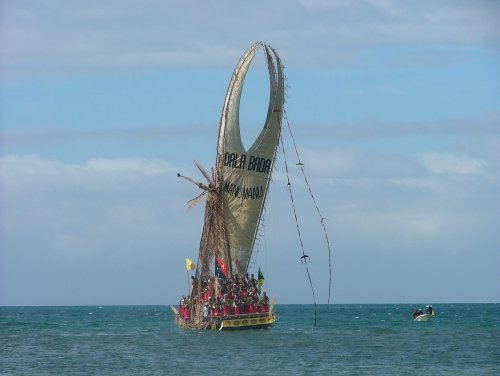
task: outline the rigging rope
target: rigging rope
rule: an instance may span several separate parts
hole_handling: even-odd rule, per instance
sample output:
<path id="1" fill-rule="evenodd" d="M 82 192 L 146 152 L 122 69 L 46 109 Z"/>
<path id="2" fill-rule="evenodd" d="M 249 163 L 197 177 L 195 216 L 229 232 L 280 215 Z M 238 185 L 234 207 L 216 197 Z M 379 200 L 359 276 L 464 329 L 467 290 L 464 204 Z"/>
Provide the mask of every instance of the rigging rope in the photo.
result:
<path id="1" fill-rule="evenodd" d="M 287 114 L 285 109 L 284 115 L 294 148 L 298 162 L 297 165 L 301 171 L 312 200 L 314 204 L 320 219 L 321 226 L 323 230 L 325 237 L 328 251 L 329 269 L 329 281 L 328 300 L 328 304 L 330 304 L 331 291 L 332 285 L 332 276 L 331 253 L 331 248 L 329 239 L 325 224 L 325 219 L 320 211 L 315 198 L 304 171 L 304 165 L 301 161 L 299 156 L 297 147 L 295 141 L 288 119 Z M 287 173 L 288 176 L 288 170 Z"/>
<path id="2" fill-rule="evenodd" d="M 284 159 L 285 167 L 287 178 L 287 190 L 289 191 L 293 209 L 295 220 L 297 230 L 302 252 L 302 258 L 304 262 L 312 293 L 314 305 L 314 327 L 316 327 L 317 319 L 317 309 L 316 304 L 315 293 L 307 261 L 308 256 L 305 253 L 304 247 L 303 243 L 300 229 L 294 200 L 291 187 L 291 182 L 290 182 L 288 166 L 286 159 L 286 155 L 282 136 L 280 135 L 281 143 Z"/>

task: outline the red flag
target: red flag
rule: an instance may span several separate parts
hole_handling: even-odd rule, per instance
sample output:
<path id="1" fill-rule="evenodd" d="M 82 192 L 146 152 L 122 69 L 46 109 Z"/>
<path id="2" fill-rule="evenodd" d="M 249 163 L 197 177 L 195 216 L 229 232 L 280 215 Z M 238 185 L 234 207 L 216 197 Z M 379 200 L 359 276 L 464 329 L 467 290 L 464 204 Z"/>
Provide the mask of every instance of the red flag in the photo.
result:
<path id="1" fill-rule="evenodd" d="M 227 265 L 218 257 L 216 257 L 215 262 L 215 272 L 216 276 L 222 279 L 227 279 L 228 275 Z"/>

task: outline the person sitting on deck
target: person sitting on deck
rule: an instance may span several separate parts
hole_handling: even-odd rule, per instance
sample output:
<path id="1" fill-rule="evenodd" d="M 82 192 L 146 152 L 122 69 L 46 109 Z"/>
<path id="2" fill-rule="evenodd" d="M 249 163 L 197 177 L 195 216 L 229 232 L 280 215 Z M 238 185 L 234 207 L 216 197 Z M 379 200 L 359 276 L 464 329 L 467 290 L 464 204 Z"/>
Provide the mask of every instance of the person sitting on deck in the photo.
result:
<path id="1" fill-rule="evenodd" d="M 261 312 L 263 313 L 268 312 L 269 306 L 268 308 L 269 302 L 269 297 L 267 296 L 265 290 L 261 298 Z"/>
<path id="2" fill-rule="evenodd" d="M 257 288 L 257 281 L 254 276 L 254 274 L 251 274 L 250 283 L 251 287 L 256 288 Z"/>
<path id="3" fill-rule="evenodd" d="M 193 297 L 196 293 L 196 286 L 197 288 L 196 283 L 197 281 L 195 277 L 193 276 L 191 276 L 191 288 L 190 293 Z"/>
<path id="4" fill-rule="evenodd" d="M 214 317 L 218 317 L 219 315 L 219 311 L 218 307 L 214 304 L 215 305 L 212 305 L 210 312 L 211 312 L 211 316 Z"/>
<path id="5" fill-rule="evenodd" d="M 223 316 L 230 316 L 231 312 L 231 309 L 228 303 L 225 303 L 223 307 Z"/>
<path id="6" fill-rule="evenodd" d="M 251 300 L 248 305 L 248 312 L 249 314 L 253 314 L 257 313 L 257 307 L 253 301 L 254 300 Z"/>
<path id="7" fill-rule="evenodd" d="M 179 310 L 178 308 L 179 315 L 183 317 L 184 310 L 185 298 L 183 295 L 179 303 Z"/>
<path id="8" fill-rule="evenodd" d="M 234 303 L 234 313 L 235 315 L 239 315 L 243 312 L 241 312 L 241 308 L 239 300 L 235 300 Z"/>
<path id="9" fill-rule="evenodd" d="M 185 317 L 183 317 L 185 321 L 189 321 L 190 319 L 190 309 L 189 305 L 186 305 L 183 311 L 183 316 Z"/>
<path id="10" fill-rule="evenodd" d="M 214 301 L 212 307 L 212 316 L 216 316 L 217 317 L 222 315 L 222 309 L 223 305 L 221 300 L 218 296 Z"/>

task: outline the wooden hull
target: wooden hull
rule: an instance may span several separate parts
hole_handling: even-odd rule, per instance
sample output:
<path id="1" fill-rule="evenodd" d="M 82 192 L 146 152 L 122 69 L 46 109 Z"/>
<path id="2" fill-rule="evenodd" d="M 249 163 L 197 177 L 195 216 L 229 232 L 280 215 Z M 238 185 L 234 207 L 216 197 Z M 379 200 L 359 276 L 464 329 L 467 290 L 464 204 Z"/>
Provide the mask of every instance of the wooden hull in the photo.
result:
<path id="1" fill-rule="evenodd" d="M 234 315 L 225 317 L 211 318 L 207 321 L 196 323 L 184 320 L 179 314 L 177 309 L 175 307 L 171 306 L 173 312 L 177 323 L 181 329 L 208 330 L 235 330 L 258 329 L 262 329 L 267 328 L 276 322 L 276 315 L 271 311 L 267 313 Z"/>
<path id="2" fill-rule="evenodd" d="M 244 315 L 221 320 L 220 326 L 218 330 L 234 330 L 251 329 L 255 329 L 266 328 L 274 324 L 276 320 L 275 314 L 266 314 L 257 316 L 253 315 Z"/>

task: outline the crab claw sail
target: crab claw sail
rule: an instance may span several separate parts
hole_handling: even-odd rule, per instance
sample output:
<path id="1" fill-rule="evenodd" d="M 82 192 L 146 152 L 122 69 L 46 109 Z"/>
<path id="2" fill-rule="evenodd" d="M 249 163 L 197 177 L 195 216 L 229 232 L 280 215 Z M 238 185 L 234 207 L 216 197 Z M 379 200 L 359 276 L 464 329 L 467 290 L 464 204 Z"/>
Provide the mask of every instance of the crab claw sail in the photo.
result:
<path id="1" fill-rule="evenodd" d="M 268 189 L 280 135 L 282 114 L 284 103 L 284 82 L 283 69 L 279 56 L 273 48 L 259 41 L 249 48 L 240 60 L 233 74 L 225 99 L 220 123 L 217 152 L 217 185 L 221 188 L 224 223 L 226 231 L 227 251 L 232 274 L 243 275 L 246 271 L 249 263 Z M 264 51 L 268 67 L 270 82 L 270 96 L 266 120 L 259 135 L 252 145 L 247 151 L 244 147 L 241 138 L 239 122 L 239 112 L 240 102 L 244 81 L 251 62 L 260 48 Z"/>

